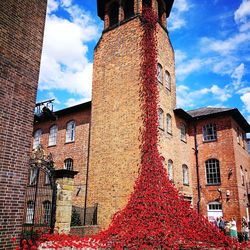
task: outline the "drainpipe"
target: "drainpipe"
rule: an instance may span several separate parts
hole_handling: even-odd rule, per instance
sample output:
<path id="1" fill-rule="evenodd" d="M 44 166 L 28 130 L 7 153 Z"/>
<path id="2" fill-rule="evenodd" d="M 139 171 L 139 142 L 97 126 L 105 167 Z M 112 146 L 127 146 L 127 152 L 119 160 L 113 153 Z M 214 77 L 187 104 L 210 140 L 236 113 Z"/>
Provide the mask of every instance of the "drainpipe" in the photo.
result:
<path id="1" fill-rule="evenodd" d="M 84 209 L 84 219 L 83 224 L 85 227 L 86 223 L 86 217 L 87 207 L 87 203 L 88 187 L 89 171 L 89 163 L 90 147 L 90 143 L 91 127 L 91 114 L 90 116 L 89 129 L 88 144 L 87 161 L 86 175 L 85 192 Z"/>
<path id="2" fill-rule="evenodd" d="M 200 212 L 200 202 L 201 198 L 200 183 L 199 168 L 198 155 L 198 151 L 197 136 L 197 132 L 196 123 L 195 121 L 193 125 L 194 131 L 194 140 L 195 146 L 194 144 L 195 148 L 194 147 L 195 154 L 196 168 L 197 184 L 198 198 L 197 205 L 197 210 L 199 214 Z"/>

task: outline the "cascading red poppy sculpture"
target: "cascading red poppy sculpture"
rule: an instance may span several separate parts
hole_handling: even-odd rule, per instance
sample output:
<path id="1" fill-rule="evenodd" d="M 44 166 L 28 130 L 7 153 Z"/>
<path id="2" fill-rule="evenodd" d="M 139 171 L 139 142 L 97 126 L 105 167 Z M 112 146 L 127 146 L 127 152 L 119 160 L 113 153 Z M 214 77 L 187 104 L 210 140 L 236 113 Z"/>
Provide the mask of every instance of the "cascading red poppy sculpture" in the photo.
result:
<path id="1" fill-rule="evenodd" d="M 135 183 L 133 192 L 131 195 L 125 208 L 115 214 L 109 228 L 95 236 L 88 238 L 79 239 L 78 237 L 61 235 L 47 236 L 43 239 L 50 240 L 49 247 L 59 248 L 65 246 L 80 247 L 90 247 L 94 249 L 102 248 L 123 249 L 212 249 L 246 249 L 247 242 L 243 245 L 219 232 L 208 220 L 191 208 L 189 204 L 179 193 L 168 178 L 163 162 L 157 146 L 158 140 L 158 111 L 159 93 L 156 79 L 157 69 L 157 40 L 156 33 L 157 17 L 151 8 L 145 8 L 143 11 L 142 20 L 144 33 L 141 41 L 142 53 L 141 77 L 142 81 L 140 92 L 142 115 L 143 122 L 141 152 L 141 160 L 140 173 Z"/>

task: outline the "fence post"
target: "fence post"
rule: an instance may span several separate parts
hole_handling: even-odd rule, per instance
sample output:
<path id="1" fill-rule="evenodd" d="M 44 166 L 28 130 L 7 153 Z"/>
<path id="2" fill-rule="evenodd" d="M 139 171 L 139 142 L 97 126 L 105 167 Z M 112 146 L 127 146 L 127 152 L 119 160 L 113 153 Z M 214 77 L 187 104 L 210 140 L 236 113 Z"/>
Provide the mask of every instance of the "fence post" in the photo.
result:
<path id="1" fill-rule="evenodd" d="M 75 171 L 67 170 L 61 169 L 63 170 L 56 170 L 55 172 L 55 176 L 57 188 L 56 210 L 56 217 L 55 230 L 57 230 L 59 234 L 68 234 L 70 231 L 71 216 L 72 210 L 72 202 L 73 182 L 74 176 L 79 172 Z"/>

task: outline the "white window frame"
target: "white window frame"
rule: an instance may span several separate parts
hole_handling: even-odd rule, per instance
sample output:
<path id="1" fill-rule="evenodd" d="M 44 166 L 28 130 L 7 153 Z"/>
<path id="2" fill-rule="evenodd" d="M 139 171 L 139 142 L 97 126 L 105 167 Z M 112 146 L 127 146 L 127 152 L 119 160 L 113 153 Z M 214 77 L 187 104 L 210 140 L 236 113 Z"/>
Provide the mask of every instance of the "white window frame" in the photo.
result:
<path id="1" fill-rule="evenodd" d="M 245 174 L 242 166 L 240 166 L 240 170 L 241 182 L 242 186 L 245 186 Z"/>
<path id="2" fill-rule="evenodd" d="M 205 161 L 206 179 L 207 185 L 220 185 L 221 183 L 220 167 L 220 163 L 219 160 L 212 158 Z"/>
<path id="3" fill-rule="evenodd" d="M 170 114 L 168 113 L 166 116 L 166 132 L 170 134 L 172 134 L 172 118 Z"/>
<path id="4" fill-rule="evenodd" d="M 187 141 L 186 128 L 185 124 L 182 123 L 180 126 L 180 139 L 185 142 Z"/>
<path id="5" fill-rule="evenodd" d="M 170 180 L 172 180 L 172 182 L 174 178 L 173 173 L 173 162 L 170 158 L 168 161 L 167 167 L 167 171 L 169 179 Z"/>
<path id="6" fill-rule="evenodd" d="M 157 81 L 161 83 L 162 85 L 163 77 L 163 68 L 161 64 L 159 62 L 157 65 Z"/>
<path id="7" fill-rule="evenodd" d="M 183 179 L 183 184 L 185 185 L 189 185 L 189 169 L 187 165 L 185 164 L 182 165 Z"/>
<path id="8" fill-rule="evenodd" d="M 34 133 L 33 148 L 34 149 L 35 149 L 41 144 L 41 140 L 42 130 L 41 129 L 37 129 Z"/>
<path id="9" fill-rule="evenodd" d="M 170 91 L 171 89 L 171 78 L 170 74 L 166 69 L 165 74 L 165 83 L 166 89 Z"/>
<path id="10" fill-rule="evenodd" d="M 48 145 L 51 146 L 52 146 L 56 145 L 57 137 L 57 132 L 58 130 L 57 125 L 52 125 L 54 126 L 51 126 L 49 134 L 49 141 Z"/>
<path id="11" fill-rule="evenodd" d="M 71 170 L 72 172 L 73 168 L 73 164 L 74 162 L 72 158 L 68 158 L 64 160 L 64 169 L 69 170 Z"/>
<path id="12" fill-rule="evenodd" d="M 76 125 L 75 121 L 70 121 L 67 123 L 66 130 L 66 143 L 69 142 L 74 142 L 75 138 L 75 131 Z"/>
<path id="13" fill-rule="evenodd" d="M 164 112 L 160 107 L 158 110 L 158 127 L 163 130 L 164 130 Z"/>
<path id="14" fill-rule="evenodd" d="M 205 125 L 204 125 L 202 129 L 203 135 L 203 141 L 206 142 L 213 141 L 217 140 L 217 132 L 216 125 L 214 124 L 207 124 Z"/>

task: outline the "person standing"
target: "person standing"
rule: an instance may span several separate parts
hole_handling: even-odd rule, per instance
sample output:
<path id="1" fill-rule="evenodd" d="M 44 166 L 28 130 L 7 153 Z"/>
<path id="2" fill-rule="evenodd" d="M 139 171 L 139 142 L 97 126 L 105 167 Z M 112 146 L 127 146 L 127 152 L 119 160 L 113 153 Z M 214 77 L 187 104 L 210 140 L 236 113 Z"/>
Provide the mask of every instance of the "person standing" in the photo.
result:
<path id="1" fill-rule="evenodd" d="M 237 234 L 237 230 L 235 218 L 232 218 L 231 222 L 230 233 L 230 237 L 237 239 L 238 238 Z"/>
<path id="2" fill-rule="evenodd" d="M 223 217 L 220 217 L 219 226 L 220 231 L 222 231 L 225 235 L 225 221 Z"/>
<path id="3" fill-rule="evenodd" d="M 249 231 L 248 224 L 245 217 L 243 217 L 242 220 L 242 231 L 243 241 L 247 241 L 249 238 Z"/>

